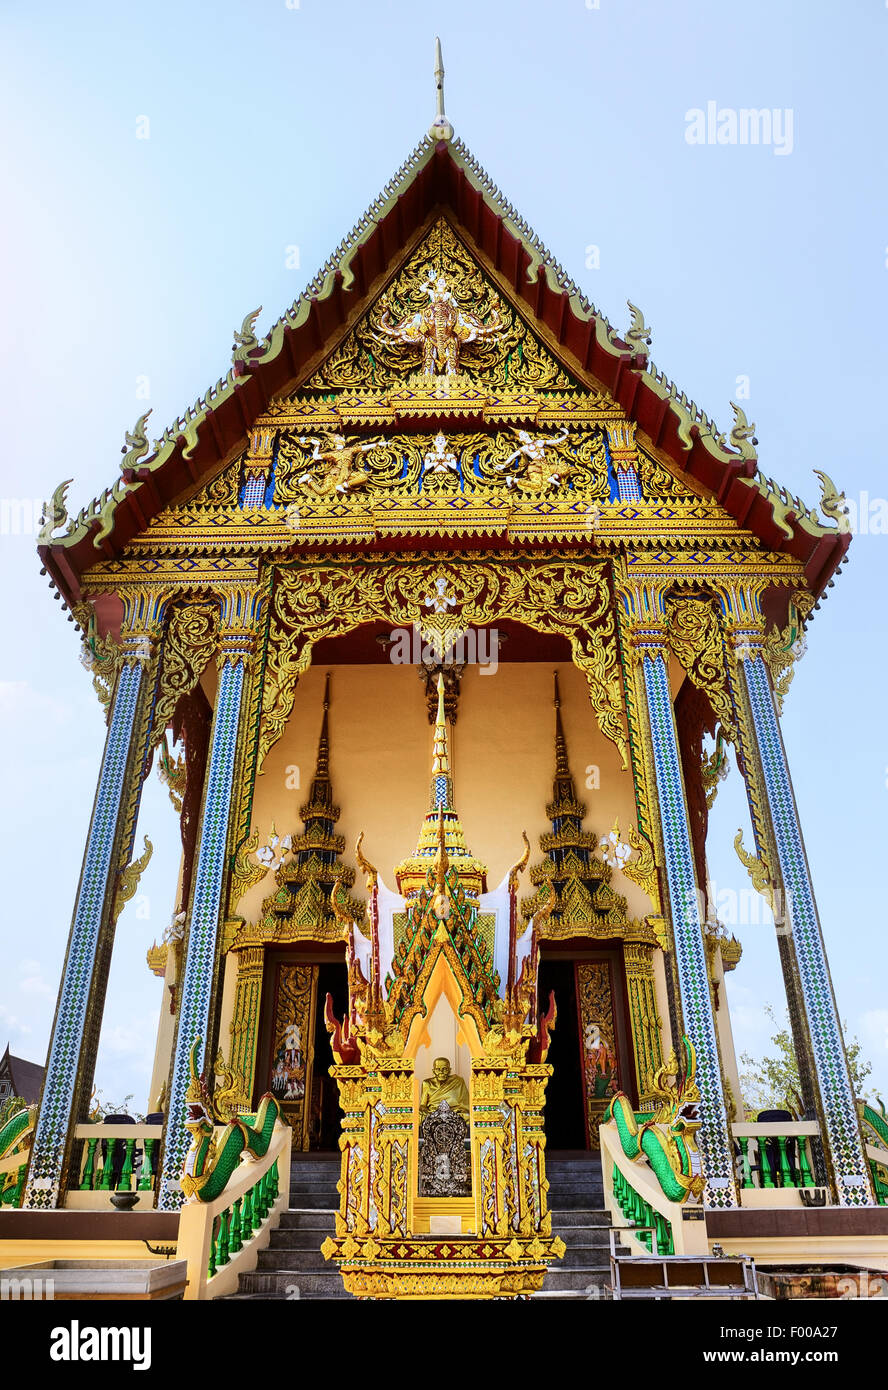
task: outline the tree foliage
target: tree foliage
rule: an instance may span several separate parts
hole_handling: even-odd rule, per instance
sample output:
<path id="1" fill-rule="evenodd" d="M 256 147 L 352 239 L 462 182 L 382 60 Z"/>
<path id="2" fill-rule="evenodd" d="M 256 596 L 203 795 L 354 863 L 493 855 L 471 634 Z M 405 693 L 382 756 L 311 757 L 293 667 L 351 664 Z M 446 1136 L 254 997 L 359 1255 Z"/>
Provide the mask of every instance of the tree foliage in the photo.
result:
<path id="1" fill-rule="evenodd" d="M 753 1118 L 760 1110 L 785 1109 L 799 1115 L 803 1109 L 799 1072 L 793 1046 L 787 1013 L 782 1024 L 772 1006 L 768 1004 L 764 1008 L 775 1029 L 771 1039 L 774 1054 L 757 1059 L 748 1053 L 741 1054 L 742 1069 L 740 1078 L 747 1109 Z M 845 1045 L 853 1089 L 856 1097 L 866 1096 L 866 1079 L 872 1071 L 872 1065 L 861 1056 L 861 1043 L 856 1038 Z M 847 1024 L 842 1024 L 843 1035 L 847 1036 Z"/>

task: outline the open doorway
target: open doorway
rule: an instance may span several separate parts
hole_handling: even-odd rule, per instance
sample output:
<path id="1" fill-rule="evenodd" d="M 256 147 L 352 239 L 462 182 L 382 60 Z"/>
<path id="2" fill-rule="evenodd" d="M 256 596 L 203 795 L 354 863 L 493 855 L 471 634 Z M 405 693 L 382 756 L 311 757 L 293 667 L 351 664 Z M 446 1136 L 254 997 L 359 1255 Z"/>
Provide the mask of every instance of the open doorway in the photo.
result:
<path id="1" fill-rule="evenodd" d="M 554 1069 L 546 1090 L 545 1120 L 546 1141 L 548 1150 L 584 1150 L 587 1146 L 584 1109 L 583 1076 L 577 1006 L 574 962 L 569 959 L 549 959 L 541 960 L 539 970 L 539 995 L 542 1009 L 547 1006 L 550 991 L 554 991 L 557 1010 L 557 1019 L 547 1059 Z"/>

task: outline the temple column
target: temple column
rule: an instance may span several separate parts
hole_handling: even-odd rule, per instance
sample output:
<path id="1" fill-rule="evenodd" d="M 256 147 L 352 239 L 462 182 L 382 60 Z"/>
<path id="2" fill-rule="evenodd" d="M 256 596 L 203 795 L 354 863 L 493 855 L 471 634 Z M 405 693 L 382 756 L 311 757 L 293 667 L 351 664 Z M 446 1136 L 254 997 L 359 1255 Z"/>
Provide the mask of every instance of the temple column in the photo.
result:
<path id="1" fill-rule="evenodd" d="M 623 946 L 626 982 L 639 1093 L 639 1105 L 643 1110 L 651 1101 L 654 1075 L 662 1063 L 660 1036 L 661 1022 L 657 1005 L 654 954 L 657 944 L 652 931 L 647 928 L 626 935 Z"/>
<path id="2" fill-rule="evenodd" d="M 236 951 L 237 974 L 233 1012 L 230 1028 L 231 1043 L 230 1066 L 243 1082 L 244 1103 L 250 1106 L 254 1084 L 265 951 L 264 946 L 249 946 Z"/>
<path id="3" fill-rule="evenodd" d="M 683 1029 L 695 1050 L 702 1122 L 698 1141 L 707 1183 L 704 1200 L 708 1206 L 723 1208 L 737 1205 L 733 1157 L 721 1072 L 700 912 L 701 897 L 696 880 L 689 822 L 667 666 L 666 625 L 662 591 L 650 584 L 641 589 L 625 590 L 622 595 L 633 662 L 641 666 L 645 710 L 653 758 L 656 799 L 666 875 L 666 884 Z"/>
<path id="4" fill-rule="evenodd" d="M 215 703 L 201 819 L 197 863 L 191 891 L 191 904 L 186 926 L 185 956 L 180 995 L 180 1007 L 173 1058 L 157 1204 L 160 1209 L 176 1210 L 182 1205 L 181 1174 L 191 1140 L 186 1127 L 186 1093 L 190 1080 L 190 1052 L 197 1038 L 201 1040 L 197 1061 L 199 1073 L 207 1063 L 212 1029 L 219 958 L 220 931 L 229 844 L 229 828 L 239 749 L 245 738 L 243 728 L 244 693 L 255 645 L 257 610 L 262 602 L 260 594 L 237 591 L 225 595 L 219 637 L 220 678 Z"/>
<path id="5" fill-rule="evenodd" d="M 75 1126 L 85 1119 L 92 1088 L 115 927 L 114 904 L 119 872 L 130 859 L 148 750 L 151 711 L 157 672 L 156 654 L 160 599 L 142 594 L 129 605 L 122 627 L 121 646 L 111 659 L 120 666 L 110 705 L 109 723 L 61 981 L 23 1205 L 27 1209 L 57 1208 L 62 1202 L 72 1155 Z"/>
<path id="6" fill-rule="evenodd" d="M 724 609 L 736 667 L 735 697 L 748 744 L 744 772 L 757 835 L 772 852 L 765 863 L 770 870 L 779 911 L 775 910 L 790 1011 L 799 1014 L 793 1029 L 797 1058 L 805 1089 L 806 1060 L 812 1066 L 816 1106 L 826 1159 L 837 1203 L 848 1207 L 875 1203 L 813 888 L 769 674 L 763 652 L 764 624 L 756 592 L 744 591 L 724 595 Z"/>

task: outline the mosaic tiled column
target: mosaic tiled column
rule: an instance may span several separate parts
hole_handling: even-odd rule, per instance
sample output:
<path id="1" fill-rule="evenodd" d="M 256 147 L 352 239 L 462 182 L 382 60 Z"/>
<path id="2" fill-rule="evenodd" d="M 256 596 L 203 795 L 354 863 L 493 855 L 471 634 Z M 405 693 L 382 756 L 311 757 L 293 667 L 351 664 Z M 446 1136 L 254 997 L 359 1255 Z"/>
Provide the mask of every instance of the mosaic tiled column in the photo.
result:
<path id="1" fill-rule="evenodd" d="M 128 639 L 128 643 L 143 644 L 122 668 L 115 691 L 52 1034 L 41 1104 L 23 1205 L 32 1209 L 56 1208 L 61 1202 L 75 1125 L 83 1116 L 75 1113 L 87 1079 L 91 1087 L 93 1059 L 88 1058 L 91 1011 L 95 1008 L 97 992 L 103 994 L 105 981 L 96 978 L 101 972 L 103 932 L 107 927 L 121 846 L 121 825 L 127 815 L 134 816 L 131 794 L 138 798 L 142 749 L 140 745 L 147 731 L 143 718 L 146 681 L 144 645 L 148 638 Z"/>
<path id="2" fill-rule="evenodd" d="M 252 640 L 243 633 L 222 633 L 221 671 L 215 706 L 198 853 L 187 933 L 187 945 L 181 989 L 181 1000 L 167 1112 L 167 1119 L 157 1207 L 176 1211 L 184 1201 L 179 1181 L 191 1139 L 186 1127 L 186 1094 L 190 1079 L 189 1056 L 196 1038 L 202 1039 L 197 1070 L 203 1069 L 208 1036 L 212 1025 L 211 1010 L 214 994 L 229 825 L 247 660 Z"/>
<path id="3" fill-rule="evenodd" d="M 757 630 L 736 635 L 738 663 L 748 701 L 767 802 L 767 808 L 785 894 L 785 911 L 798 969 L 819 1094 L 819 1111 L 827 1158 L 834 1177 L 838 1204 L 855 1207 L 875 1202 L 861 1137 L 854 1096 L 806 854 L 768 671 L 760 649 L 760 634 Z"/>
<path id="4" fill-rule="evenodd" d="M 794 942 L 783 913 L 786 895 L 770 822 L 761 766 L 745 682 L 740 677 L 740 669 L 735 664 L 729 673 L 736 722 L 738 762 L 745 782 L 755 849 L 770 881 L 774 894 L 775 934 L 784 986 L 794 1055 L 797 1066 L 802 1119 L 815 1121 L 821 1116 L 815 1066 Z M 761 617 L 756 594 L 727 587 L 722 594 L 722 607 L 727 645 L 742 660 L 751 640 L 755 645 L 761 641 Z M 814 1169 L 818 1185 L 828 1185 L 829 1177 L 821 1144 L 815 1143 L 812 1147 Z"/>
<path id="5" fill-rule="evenodd" d="M 650 626 L 633 623 L 632 643 L 636 660 L 641 660 L 653 757 L 683 1025 L 696 1054 L 701 1124 L 698 1140 L 706 1183 L 705 1205 L 720 1208 L 737 1206 L 733 1159 L 713 1013 L 687 809 L 665 653 L 664 637 L 656 594 Z"/>

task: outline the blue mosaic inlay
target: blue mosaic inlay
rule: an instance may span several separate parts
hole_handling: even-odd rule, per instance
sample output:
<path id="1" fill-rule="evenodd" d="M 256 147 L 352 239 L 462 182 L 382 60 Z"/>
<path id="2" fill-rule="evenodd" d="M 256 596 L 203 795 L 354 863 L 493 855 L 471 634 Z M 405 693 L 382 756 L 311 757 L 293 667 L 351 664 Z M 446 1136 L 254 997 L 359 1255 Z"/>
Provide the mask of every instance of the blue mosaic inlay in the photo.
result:
<path id="1" fill-rule="evenodd" d="M 862 1146 L 853 1092 L 846 1062 L 824 946 L 789 773 L 765 663 L 761 658 L 741 661 L 748 693 L 786 899 L 786 911 L 794 943 L 826 1130 L 825 1139 L 831 1159 L 841 1204 L 851 1206 L 872 1204 L 866 1158 Z"/>
<path id="2" fill-rule="evenodd" d="M 49 1056 L 41 1108 L 32 1153 L 32 1160 L 23 1206 L 34 1210 L 58 1207 L 66 1141 L 73 1121 L 72 1110 L 76 1080 L 81 1061 L 86 1016 L 93 983 L 95 961 L 117 830 L 143 669 L 139 664 L 123 667 L 115 696 L 83 866 Z"/>
<path id="3" fill-rule="evenodd" d="M 244 672 L 243 660 L 223 664 L 218 691 L 208 776 L 182 986 L 181 1005 L 169 1103 L 158 1207 L 167 1210 L 177 1210 L 184 1200 L 179 1184 L 191 1137 L 185 1126 L 186 1112 L 185 1094 L 190 1081 L 189 1056 L 196 1037 L 204 1039 L 197 1069 L 202 1070 L 213 984 L 230 809 Z"/>
<path id="4" fill-rule="evenodd" d="M 667 671 L 662 655 L 646 656 L 642 663 L 650 722 L 680 992 L 685 1030 L 696 1052 L 701 1124 L 698 1139 L 706 1185 L 705 1205 L 722 1208 L 736 1206 L 733 1158 L 725 1105 L 691 847 Z"/>
<path id="5" fill-rule="evenodd" d="M 638 501 L 642 499 L 641 485 L 637 472 L 633 469 L 619 469 L 616 475 L 619 501 Z"/>

